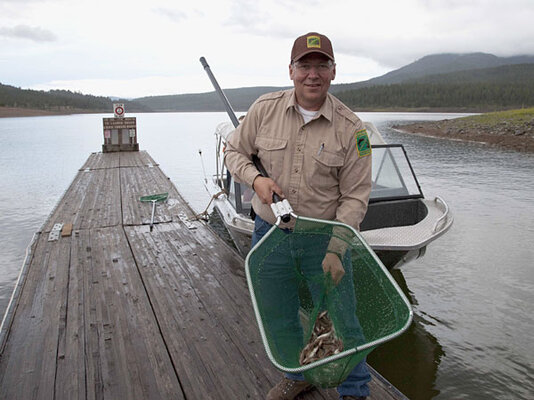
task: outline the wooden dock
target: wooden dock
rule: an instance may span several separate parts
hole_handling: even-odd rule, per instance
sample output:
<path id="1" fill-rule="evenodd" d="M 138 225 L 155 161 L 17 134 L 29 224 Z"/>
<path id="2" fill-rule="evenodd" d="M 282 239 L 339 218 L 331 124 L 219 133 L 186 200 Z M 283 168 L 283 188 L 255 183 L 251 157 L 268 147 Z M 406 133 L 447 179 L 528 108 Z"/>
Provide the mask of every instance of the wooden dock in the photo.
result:
<path id="1" fill-rule="evenodd" d="M 0 399 L 264 399 L 267 392 L 282 377 L 266 356 L 257 327 L 246 283 L 243 259 L 220 239 L 206 224 L 194 220 L 194 213 L 148 153 L 144 152 L 92 153 L 31 244 L 0 333 Z M 374 373 L 371 385 L 372 399 L 389 400 L 406 398 Z M 154 230 L 150 232 L 151 203 L 140 203 L 140 196 L 169 192 L 168 201 L 157 205 Z M 338 399 L 336 390 L 313 390 L 300 399 Z M 50 233 L 58 223 L 72 226 L 72 232 L 65 231 L 57 240 L 49 241 Z"/>

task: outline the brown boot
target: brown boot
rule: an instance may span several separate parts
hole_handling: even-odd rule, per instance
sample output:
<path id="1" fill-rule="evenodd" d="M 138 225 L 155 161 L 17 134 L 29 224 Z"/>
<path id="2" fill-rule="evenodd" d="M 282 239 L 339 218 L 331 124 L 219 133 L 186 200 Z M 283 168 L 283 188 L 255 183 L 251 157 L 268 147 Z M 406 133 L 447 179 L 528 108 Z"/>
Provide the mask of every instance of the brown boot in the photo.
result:
<path id="1" fill-rule="evenodd" d="M 267 400 L 293 400 L 297 396 L 302 393 L 311 390 L 313 387 L 313 385 L 305 381 L 297 381 L 289 379 L 285 377 L 276 386 L 271 389 L 267 395 Z"/>

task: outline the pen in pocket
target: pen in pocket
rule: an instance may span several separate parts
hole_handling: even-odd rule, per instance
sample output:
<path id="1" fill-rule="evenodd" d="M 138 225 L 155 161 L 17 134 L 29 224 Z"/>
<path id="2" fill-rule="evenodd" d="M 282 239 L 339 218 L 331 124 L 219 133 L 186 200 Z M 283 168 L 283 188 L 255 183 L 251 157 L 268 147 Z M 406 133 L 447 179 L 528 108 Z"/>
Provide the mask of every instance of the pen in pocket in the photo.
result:
<path id="1" fill-rule="evenodd" d="M 324 148 L 324 143 L 322 143 L 318 151 L 317 156 L 319 156 L 323 150 Z"/>

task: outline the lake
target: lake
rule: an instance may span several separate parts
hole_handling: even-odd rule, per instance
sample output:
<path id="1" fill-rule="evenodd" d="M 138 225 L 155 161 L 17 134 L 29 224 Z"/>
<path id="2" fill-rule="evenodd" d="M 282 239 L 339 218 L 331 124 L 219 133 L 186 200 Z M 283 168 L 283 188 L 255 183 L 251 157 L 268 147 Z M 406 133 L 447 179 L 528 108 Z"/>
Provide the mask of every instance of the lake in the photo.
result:
<path id="1" fill-rule="evenodd" d="M 424 257 L 407 264 L 392 273 L 414 306 L 414 322 L 407 333 L 374 351 L 368 362 L 411 399 L 534 399 L 534 316 L 531 310 L 534 298 L 534 155 L 497 149 L 480 144 L 411 135 L 395 131 L 391 127 L 401 121 L 437 120 L 462 116 L 457 114 L 376 113 L 357 113 L 363 119 L 375 123 L 387 142 L 404 144 L 426 197 L 440 196 L 447 202 L 455 218 L 451 230 L 429 246 Z M 3 233 L 0 254 L 0 313 L 4 313 L 33 234 L 38 231 L 91 152 L 100 151 L 103 142 L 102 119 L 110 114 L 80 115 L 0 119 L 0 228 Z M 127 115 L 137 117 L 139 148 L 148 151 L 196 211 L 204 211 L 210 199 L 202 184 L 204 176 L 214 172 L 214 131 L 217 124 L 228 119 L 225 113 L 155 113 Z"/>

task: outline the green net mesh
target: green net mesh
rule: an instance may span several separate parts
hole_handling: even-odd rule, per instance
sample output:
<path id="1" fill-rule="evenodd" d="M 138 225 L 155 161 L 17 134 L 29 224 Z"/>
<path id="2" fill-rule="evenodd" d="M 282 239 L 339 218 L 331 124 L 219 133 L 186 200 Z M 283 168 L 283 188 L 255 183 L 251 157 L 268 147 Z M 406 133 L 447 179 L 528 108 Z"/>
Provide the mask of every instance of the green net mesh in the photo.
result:
<path id="1" fill-rule="evenodd" d="M 397 336 L 406 329 L 411 321 L 411 309 L 406 299 L 381 262 L 363 241 L 358 233 L 348 226 L 325 221 L 298 218 L 292 233 L 275 227 L 251 250 L 246 261 L 247 276 L 256 315 L 266 350 L 273 364 L 283 371 L 303 374 L 307 381 L 321 387 L 334 387 L 343 382 L 355 366 L 378 345 Z M 342 261 L 345 274 L 336 286 L 329 275 L 325 275 L 322 268 L 322 262 L 327 252 L 336 253 Z"/>

